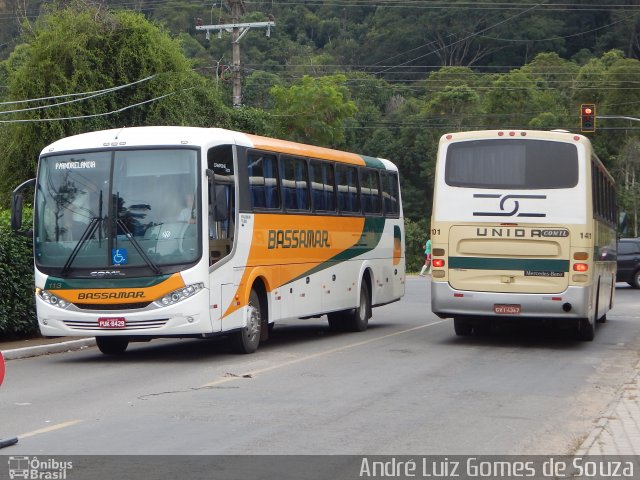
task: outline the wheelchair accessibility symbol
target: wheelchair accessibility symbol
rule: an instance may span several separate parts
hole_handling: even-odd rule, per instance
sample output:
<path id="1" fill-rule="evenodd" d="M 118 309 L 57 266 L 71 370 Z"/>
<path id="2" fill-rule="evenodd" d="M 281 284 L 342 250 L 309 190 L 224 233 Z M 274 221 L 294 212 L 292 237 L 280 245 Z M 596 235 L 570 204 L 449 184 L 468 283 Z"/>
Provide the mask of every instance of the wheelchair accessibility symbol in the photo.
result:
<path id="1" fill-rule="evenodd" d="M 112 261 L 113 265 L 122 265 L 127 263 L 127 250 L 125 249 L 112 249 Z"/>

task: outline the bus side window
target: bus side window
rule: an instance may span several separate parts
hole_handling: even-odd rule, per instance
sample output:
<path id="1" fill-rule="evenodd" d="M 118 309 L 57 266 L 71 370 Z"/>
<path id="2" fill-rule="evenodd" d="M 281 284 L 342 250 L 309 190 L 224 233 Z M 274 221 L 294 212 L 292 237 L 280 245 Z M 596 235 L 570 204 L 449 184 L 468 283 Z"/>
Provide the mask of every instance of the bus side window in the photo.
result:
<path id="1" fill-rule="evenodd" d="M 251 152 L 248 156 L 248 173 L 251 202 L 252 208 L 265 209 L 280 209 L 280 204 L 277 164 L 277 157 L 273 155 L 256 152 Z"/>
<path id="2" fill-rule="evenodd" d="M 335 212 L 336 208 L 335 193 L 335 182 L 333 164 L 328 162 L 322 162 L 318 160 L 311 160 L 310 165 L 311 179 L 311 183 L 313 195 L 313 205 L 315 211 L 326 212 Z"/>
<path id="3" fill-rule="evenodd" d="M 380 197 L 380 189 L 378 171 L 370 169 L 360 169 L 361 200 L 363 212 L 366 214 L 377 214 L 381 213 L 382 207 Z"/>
<path id="4" fill-rule="evenodd" d="M 357 173 L 357 168 L 344 165 L 336 165 L 336 183 L 338 187 L 338 205 L 341 212 L 348 213 L 360 213 L 360 205 L 358 192 Z"/>
<path id="5" fill-rule="evenodd" d="M 394 173 L 382 172 L 382 185 L 384 204 L 385 216 L 396 216 L 399 214 L 398 197 L 398 184 L 397 175 Z"/>
<path id="6" fill-rule="evenodd" d="M 283 196 L 284 207 L 291 210 L 309 210 L 308 183 L 307 163 L 305 159 L 293 157 L 283 156 L 281 159 L 281 180 Z"/>

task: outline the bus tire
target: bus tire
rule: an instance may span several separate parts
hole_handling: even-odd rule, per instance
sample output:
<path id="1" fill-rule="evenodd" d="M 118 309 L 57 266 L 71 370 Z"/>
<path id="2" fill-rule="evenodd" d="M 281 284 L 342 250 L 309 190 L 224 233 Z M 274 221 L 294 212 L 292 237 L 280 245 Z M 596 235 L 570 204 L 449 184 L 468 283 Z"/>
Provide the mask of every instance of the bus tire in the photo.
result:
<path id="1" fill-rule="evenodd" d="M 103 354 L 108 355 L 116 355 L 124 353 L 127 348 L 129 343 L 129 337 L 111 336 L 96 336 L 96 343 L 99 349 Z"/>
<path id="2" fill-rule="evenodd" d="M 594 316 L 594 324 L 597 323 L 602 323 L 606 322 L 606 313 L 601 317 L 599 319 L 598 314 L 599 305 L 600 293 L 600 281 L 598 284 L 596 302 L 596 310 Z"/>
<path id="3" fill-rule="evenodd" d="M 453 322 L 454 320 L 454 330 L 457 336 L 471 336 L 473 329 L 472 324 L 467 321 L 461 318 L 454 317 Z"/>
<path id="4" fill-rule="evenodd" d="M 342 310 L 337 312 L 332 312 L 327 314 L 327 317 L 330 331 L 337 332 L 341 332 L 345 330 L 345 326 L 346 322 L 345 318 L 346 316 Z"/>
<path id="5" fill-rule="evenodd" d="M 349 313 L 346 319 L 345 326 L 348 331 L 359 332 L 365 331 L 368 327 L 368 321 L 371 316 L 371 299 L 367 282 L 363 279 L 361 284 L 360 299 L 359 305 Z"/>
<path id="6" fill-rule="evenodd" d="M 247 307 L 247 325 L 234 334 L 235 348 L 238 353 L 247 354 L 255 352 L 259 346 L 261 334 L 263 310 L 259 294 L 252 288 Z"/>
<path id="7" fill-rule="evenodd" d="M 593 322 L 590 321 L 589 318 L 581 318 L 578 322 L 578 330 L 577 334 L 579 340 L 584 341 L 593 341 L 595 334 L 595 321 Z"/>
<path id="8" fill-rule="evenodd" d="M 492 323 L 490 319 L 479 320 L 473 327 L 473 330 L 476 335 L 481 336 L 490 336 L 492 329 Z"/>

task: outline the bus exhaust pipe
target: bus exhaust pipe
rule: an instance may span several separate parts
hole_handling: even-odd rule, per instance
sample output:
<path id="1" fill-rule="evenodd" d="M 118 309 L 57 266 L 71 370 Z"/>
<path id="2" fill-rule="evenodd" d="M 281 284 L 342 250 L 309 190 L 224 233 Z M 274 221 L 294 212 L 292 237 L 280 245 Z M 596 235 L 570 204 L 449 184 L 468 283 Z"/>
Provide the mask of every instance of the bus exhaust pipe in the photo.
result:
<path id="1" fill-rule="evenodd" d="M 571 303 L 567 303 L 569 302 L 562 304 L 562 308 L 564 312 L 570 312 L 572 310 L 572 306 Z"/>

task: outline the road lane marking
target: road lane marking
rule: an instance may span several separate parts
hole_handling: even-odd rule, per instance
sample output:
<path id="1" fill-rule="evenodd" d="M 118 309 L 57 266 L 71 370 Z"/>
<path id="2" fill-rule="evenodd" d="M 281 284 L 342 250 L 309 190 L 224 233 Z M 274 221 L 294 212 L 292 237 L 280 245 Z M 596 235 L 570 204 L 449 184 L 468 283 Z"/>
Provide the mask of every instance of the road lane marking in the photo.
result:
<path id="1" fill-rule="evenodd" d="M 286 361 L 267 367 L 250 371 L 238 376 L 230 377 L 225 377 L 206 384 L 198 388 L 208 388 L 232 381 L 240 380 L 247 376 L 251 377 L 295 364 L 351 349 L 357 347 L 369 344 L 377 341 L 412 332 L 421 329 L 446 322 L 448 320 L 444 319 L 438 321 L 412 328 L 357 342 L 327 350 L 308 355 L 298 358 Z"/>
<path id="2" fill-rule="evenodd" d="M 45 433 L 47 433 L 75 425 L 82 422 L 82 420 L 73 420 L 61 423 L 42 428 L 37 430 L 22 434 L 18 435 L 19 438 L 26 438 L 34 436 Z"/>

